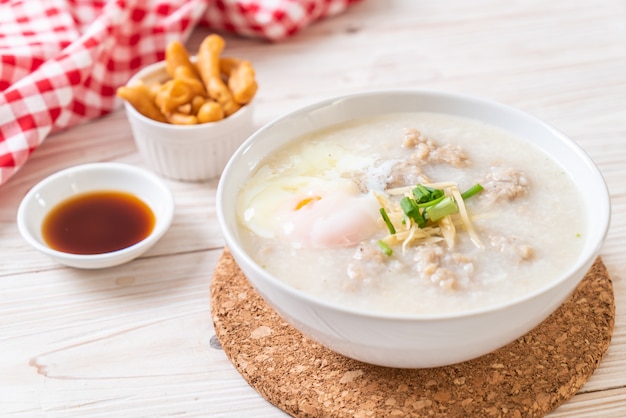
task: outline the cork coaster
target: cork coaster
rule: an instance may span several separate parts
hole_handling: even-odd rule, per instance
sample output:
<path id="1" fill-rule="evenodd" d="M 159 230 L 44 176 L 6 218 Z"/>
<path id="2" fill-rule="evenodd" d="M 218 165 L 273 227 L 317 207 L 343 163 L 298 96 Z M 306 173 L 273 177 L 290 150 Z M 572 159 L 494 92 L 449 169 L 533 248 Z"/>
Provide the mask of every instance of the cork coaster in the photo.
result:
<path id="1" fill-rule="evenodd" d="M 452 366 L 424 369 L 396 369 L 370 365 L 337 354 L 308 339 L 280 318 L 253 289 L 237 266 L 229 251 L 225 249 L 217 266 L 211 286 L 211 310 L 216 334 L 228 358 L 251 386 L 272 404 L 294 417 L 411 417 L 434 416 L 466 417 L 473 416 L 540 417 L 552 411 L 576 393 L 598 366 L 610 343 L 613 330 L 615 309 L 612 282 L 602 261 L 599 257 L 574 293 L 557 311 L 531 332 L 506 346 L 482 357 Z"/>

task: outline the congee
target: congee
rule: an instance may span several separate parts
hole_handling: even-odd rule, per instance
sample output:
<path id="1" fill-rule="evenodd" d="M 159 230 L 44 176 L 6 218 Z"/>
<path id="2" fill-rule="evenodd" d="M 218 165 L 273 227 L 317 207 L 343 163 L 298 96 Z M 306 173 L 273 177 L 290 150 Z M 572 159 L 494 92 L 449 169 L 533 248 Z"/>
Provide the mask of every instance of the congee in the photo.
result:
<path id="1" fill-rule="evenodd" d="M 258 166 L 238 195 L 237 208 L 240 235 L 243 245 L 262 267 L 291 286 L 333 303 L 358 310 L 396 314 L 445 314 L 493 306 L 527 294 L 548 284 L 574 262 L 582 249 L 585 215 L 581 213 L 580 195 L 567 172 L 546 154 L 527 142 L 503 130 L 475 120 L 442 114 L 421 112 L 390 114 L 346 123 L 299 137 L 273 154 Z"/>

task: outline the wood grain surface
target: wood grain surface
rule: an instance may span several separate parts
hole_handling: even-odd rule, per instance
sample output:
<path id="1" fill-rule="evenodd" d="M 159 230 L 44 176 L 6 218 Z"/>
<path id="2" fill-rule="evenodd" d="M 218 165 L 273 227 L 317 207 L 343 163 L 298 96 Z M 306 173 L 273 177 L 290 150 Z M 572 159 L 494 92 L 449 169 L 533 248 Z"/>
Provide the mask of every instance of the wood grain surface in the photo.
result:
<path id="1" fill-rule="evenodd" d="M 216 180 L 203 183 L 168 182 L 178 203 L 173 224 L 164 237 L 143 257 L 123 266 L 97 271 L 67 269 L 35 251 L 20 237 L 15 220 L 18 204 L 26 192 L 41 179 L 63 168 L 93 161 L 116 161 L 143 166 L 122 108 L 109 115 L 49 137 L 20 171 L 0 189 L 0 415 L 15 417 L 155 416 L 282 417 L 286 415 L 266 401 L 247 384 L 216 344 L 211 320 L 209 284 L 224 245 L 215 215 Z M 442 89 L 479 95 L 514 106 L 548 122 L 574 139 L 595 161 L 603 173 L 611 194 L 613 215 L 611 227 L 601 255 L 614 284 L 616 310 L 615 329 L 609 351 L 596 371 L 576 395 L 549 415 L 553 417 L 626 417 L 626 192 L 626 4 L 623 0 L 477 1 L 365 0 L 341 15 L 314 24 L 292 39 L 277 44 L 225 35 L 228 55 L 248 58 L 255 66 L 260 84 L 254 124 L 259 127 L 286 112 L 327 97 L 371 89 L 404 87 Z M 199 27 L 186 45 L 193 50 L 209 32 Z"/>

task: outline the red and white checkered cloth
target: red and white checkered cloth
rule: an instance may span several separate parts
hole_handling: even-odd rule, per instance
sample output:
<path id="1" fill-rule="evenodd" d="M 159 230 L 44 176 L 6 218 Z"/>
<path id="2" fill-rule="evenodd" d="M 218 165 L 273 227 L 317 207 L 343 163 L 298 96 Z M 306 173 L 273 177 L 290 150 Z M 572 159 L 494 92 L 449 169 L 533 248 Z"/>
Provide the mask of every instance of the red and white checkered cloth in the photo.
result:
<path id="1" fill-rule="evenodd" d="M 115 93 L 139 68 L 162 59 L 168 42 L 175 39 L 186 41 L 195 25 L 200 24 L 217 31 L 229 31 L 245 36 L 277 41 L 292 36 L 316 20 L 339 13 L 358 0 L 39 0 L 0 0 L 0 185 L 4 184 L 24 163 L 49 134 L 110 112 L 117 103 Z"/>

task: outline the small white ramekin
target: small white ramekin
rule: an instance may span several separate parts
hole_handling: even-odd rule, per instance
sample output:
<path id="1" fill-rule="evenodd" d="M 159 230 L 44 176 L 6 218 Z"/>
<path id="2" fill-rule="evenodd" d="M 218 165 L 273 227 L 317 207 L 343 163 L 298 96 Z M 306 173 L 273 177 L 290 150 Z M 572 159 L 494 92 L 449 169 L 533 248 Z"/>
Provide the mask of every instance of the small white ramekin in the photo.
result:
<path id="1" fill-rule="evenodd" d="M 174 197 L 163 179 L 149 170 L 126 164 L 110 162 L 99 162 L 70 167 L 50 175 L 37 184 L 25 195 L 18 208 L 17 219 L 18 228 L 24 239 L 37 250 L 62 264 L 72 267 L 84 269 L 97 269 L 116 266 L 130 261 L 140 256 L 153 246 L 165 233 L 172 223 L 175 207 Z M 42 226 L 47 215 L 55 206 L 67 199 L 83 193 L 103 190 L 124 192 L 132 194 L 147 204 L 155 215 L 155 226 L 147 237 L 133 245 L 119 250 L 96 254 L 76 254 L 55 250 L 45 242 L 42 232 Z"/>
<path id="2" fill-rule="evenodd" d="M 158 174 L 175 180 L 186 181 L 202 181 L 219 177 L 230 157 L 238 147 L 253 131 L 253 112 L 254 102 L 249 103 L 230 116 L 217 122 L 194 125 L 176 125 L 155 121 L 142 115 L 128 102 L 124 102 L 127 115 L 137 148 L 147 166 Z M 165 67 L 165 60 L 143 68 L 128 81 L 127 86 L 141 80 L 147 84 L 157 81 L 162 82 L 168 79 Z"/>

